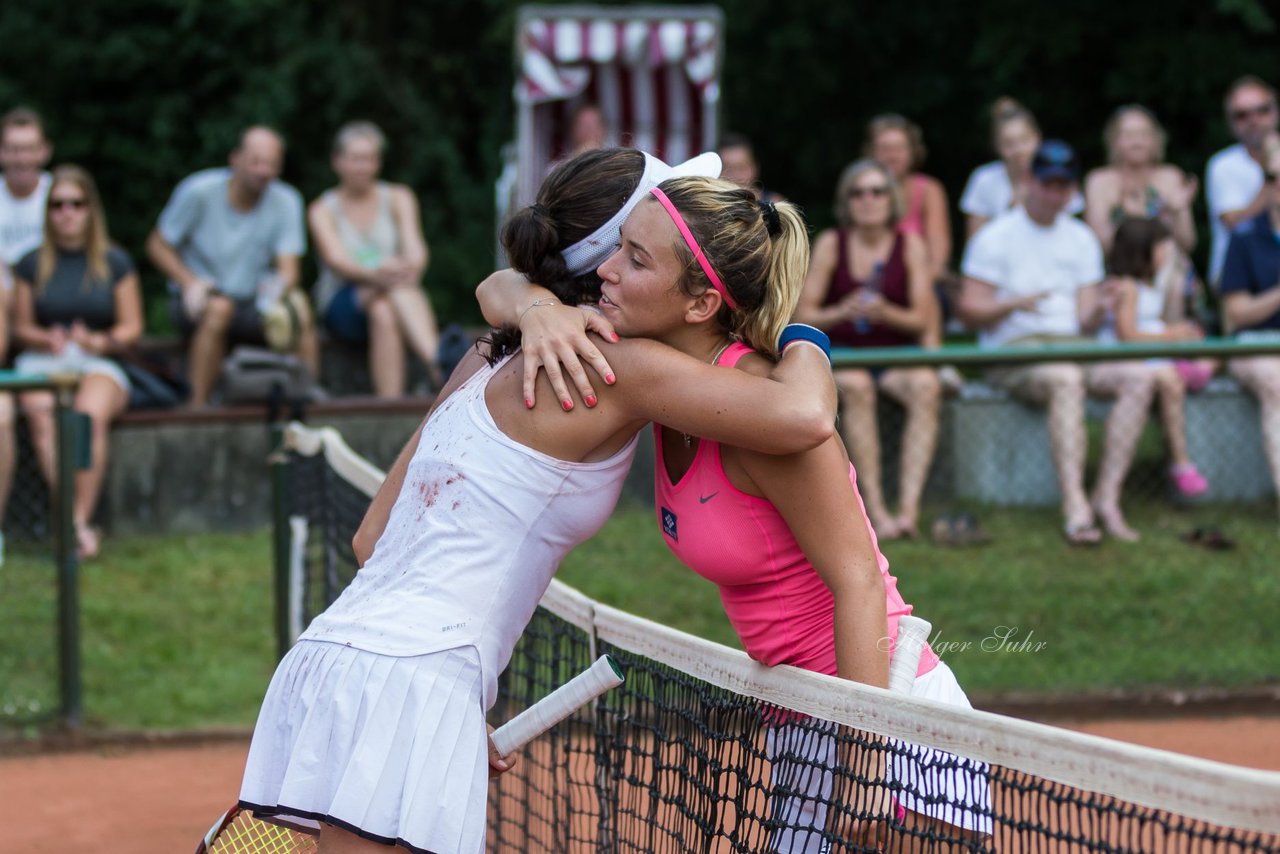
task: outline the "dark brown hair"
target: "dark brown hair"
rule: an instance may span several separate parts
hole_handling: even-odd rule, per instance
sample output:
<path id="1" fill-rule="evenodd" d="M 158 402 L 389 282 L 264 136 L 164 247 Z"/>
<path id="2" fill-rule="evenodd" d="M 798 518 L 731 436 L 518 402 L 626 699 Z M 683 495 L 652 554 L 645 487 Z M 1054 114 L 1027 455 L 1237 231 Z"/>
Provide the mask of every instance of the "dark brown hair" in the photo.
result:
<path id="1" fill-rule="evenodd" d="M 1121 221 L 1114 234 L 1112 246 L 1107 259 L 1108 271 L 1112 276 L 1133 278 L 1147 283 L 1155 276 L 1154 259 L 1154 249 L 1157 244 L 1171 236 L 1170 230 L 1159 219 L 1130 217 Z"/>
<path id="2" fill-rule="evenodd" d="M 566 305 L 598 301 L 601 281 L 594 269 L 575 276 L 566 267 L 561 251 L 588 236 L 617 213 L 635 191 L 644 169 L 644 156 L 639 150 L 624 148 L 604 148 L 584 152 L 563 163 L 542 182 L 535 204 L 515 212 L 502 227 L 501 241 L 511 267 L 533 282 L 550 290 Z M 490 358 L 495 360 L 519 347 L 519 331 L 513 327 L 506 327 L 488 336 Z"/>

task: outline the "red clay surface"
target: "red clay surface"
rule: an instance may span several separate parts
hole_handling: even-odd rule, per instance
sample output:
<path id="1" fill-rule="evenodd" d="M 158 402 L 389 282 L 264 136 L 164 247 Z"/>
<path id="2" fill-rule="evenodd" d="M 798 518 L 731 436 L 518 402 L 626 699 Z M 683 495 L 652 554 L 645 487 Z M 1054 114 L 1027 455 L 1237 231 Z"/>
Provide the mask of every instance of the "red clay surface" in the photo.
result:
<path id="1" fill-rule="evenodd" d="M 192 851 L 207 828 L 235 799 L 246 750 L 245 743 L 225 743 L 201 747 L 116 749 L 0 759 L 0 850 L 21 854 L 88 850 L 120 854 L 171 854 Z M 1242 717 L 1068 724 L 1064 726 L 1131 742 L 1269 770 L 1280 770 L 1280 717 Z"/>

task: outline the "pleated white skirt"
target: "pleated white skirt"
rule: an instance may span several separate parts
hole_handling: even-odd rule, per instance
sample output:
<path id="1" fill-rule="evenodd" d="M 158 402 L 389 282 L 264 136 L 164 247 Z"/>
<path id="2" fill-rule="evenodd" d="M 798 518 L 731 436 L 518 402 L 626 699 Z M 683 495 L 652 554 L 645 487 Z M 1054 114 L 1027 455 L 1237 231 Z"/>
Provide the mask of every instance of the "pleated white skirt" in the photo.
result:
<path id="1" fill-rule="evenodd" d="M 240 804 L 261 814 L 295 822 L 303 818 L 329 823 L 379 842 L 429 854 L 479 854 L 484 851 L 487 785 L 487 731 L 482 703 L 483 681 L 478 656 L 471 646 L 413 657 L 385 656 L 337 644 L 301 640 L 280 663 L 265 696 L 253 736 L 240 795 Z"/>
<path id="2" fill-rule="evenodd" d="M 767 732 L 767 753 L 772 764 L 771 785 L 791 793 L 775 800 L 774 819 L 780 824 L 770 843 L 770 851 L 788 854 L 824 854 L 829 850 L 822 837 L 834 785 L 834 769 L 839 761 L 838 743 L 834 735 L 834 725 L 822 726 L 810 721 L 799 724 L 784 724 Z M 916 744 L 890 739 L 893 746 L 887 773 L 901 807 L 974 833 L 991 834 L 989 769 L 986 764 Z M 910 695 L 971 709 L 969 700 L 946 662 L 939 662 L 931 671 L 915 678 Z"/>

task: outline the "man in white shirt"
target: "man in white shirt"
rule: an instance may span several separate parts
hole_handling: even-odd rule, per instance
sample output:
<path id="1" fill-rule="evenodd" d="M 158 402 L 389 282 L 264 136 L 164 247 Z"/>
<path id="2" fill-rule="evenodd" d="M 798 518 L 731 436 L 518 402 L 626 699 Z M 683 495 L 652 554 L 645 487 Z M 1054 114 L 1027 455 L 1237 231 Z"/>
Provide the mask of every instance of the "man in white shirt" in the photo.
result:
<path id="1" fill-rule="evenodd" d="M 977 231 L 966 248 L 962 266 L 964 281 L 958 308 L 962 320 L 979 331 L 979 346 L 986 348 L 1080 342 L 1099 327 L 1107 314 L 1098 290 L 1105 275 L 1102 250 L 1090 228 L 1065 212 L 1078 187 L 1079 166 L 1074 151 L 1062 141 L 1047 140 L 1037 149 L 1024 205 L 1000 216 Z M 1086 367 L 1071 362 L 1036 362 L 1023 365 L 991 369 L 987 381 L 1026 401 L 1047 407 L 1051 450 L 1061 490 L 1066 539 L 1073 545 L 1089 545 L 1100 541 L 1095 512 L 1112 536 L 1130 540 L 1138 538 L 1120 513 L 1119 497 L 1154 391 L 1152 371 L 1138 362 L 1096 363 Z M 1084 474 L 1087 440 L 1084 425 L 1085 390 L 1116 399 L 1107 423 L 1105 446 L 1092 501 L 1085 495 Z"/>
<path id="2" fill-rule="evenodd" d="M 51 157 L 52 148 L 45 136 L 42 121 L 36 112 L 19 106 L 0 118 L 0 169 L 4 173 L 0 184 L 0 271 L 6 291 L 11 285 L 10 268 L 26 253 L 38 247 L 42 239 L 46 199 L 52 178 L 44 169 Z"/>
<path id="3" fill-rule="evenodd" d="M 1276 90 L 1259 78 L 1249 75 L 1239 79 L 1229 88 L 1224 101 L 1227 122 L 1238 142 L 1216 153 L 1208 162 L 1206 169 L 1206 200 L 1209 211 L 1212 242 L 1208 278 L 1214 289 L 1218 287 L 1231 231 L 1239 224 L 1260 214 L 1268 207 L 1268 196 L 1264 189 L 1264 166 L 1269 149 L 1280 147 Z"/>
<path id="4" fill-rule="evenodd" d="M 4 171 L 0 185 L 0 366 L 6 364 L 11 327 L 9 308 L 11 304 L 11 266 L 25 254 L 39 245 L 42 238 L 46 198 L 52 178 L 44 169 L 52 154 L 40 117 L 32 110 L 20 107 L 10 111 L 0 118 L 0 170 Z M 0 393 L 0 522 L 4 517 L 13 477 L 15 458 L 13 422 L 13 401 L 10 395 Z M 4 535 L 0 529 L 0 566 L 4 559 Z"/>

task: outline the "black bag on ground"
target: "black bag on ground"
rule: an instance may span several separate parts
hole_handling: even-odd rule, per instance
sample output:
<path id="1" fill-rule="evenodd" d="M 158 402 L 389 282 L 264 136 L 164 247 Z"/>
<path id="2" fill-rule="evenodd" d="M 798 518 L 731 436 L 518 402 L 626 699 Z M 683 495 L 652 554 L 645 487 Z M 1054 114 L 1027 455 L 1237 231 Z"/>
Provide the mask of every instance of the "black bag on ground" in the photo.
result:
<path id="1" fill-rule="evenodd" d="M 265 403 L 274 399 L 315 401 L 323 396 L 303 362 L 296 356 L 261 348 L 242 346 L 236 348 L 225 361 L 221 381 L 221 398 L 223 403 Z"/>

